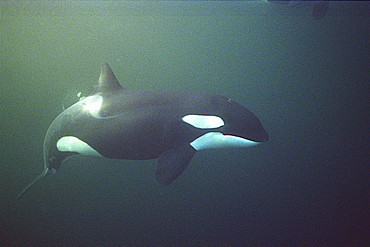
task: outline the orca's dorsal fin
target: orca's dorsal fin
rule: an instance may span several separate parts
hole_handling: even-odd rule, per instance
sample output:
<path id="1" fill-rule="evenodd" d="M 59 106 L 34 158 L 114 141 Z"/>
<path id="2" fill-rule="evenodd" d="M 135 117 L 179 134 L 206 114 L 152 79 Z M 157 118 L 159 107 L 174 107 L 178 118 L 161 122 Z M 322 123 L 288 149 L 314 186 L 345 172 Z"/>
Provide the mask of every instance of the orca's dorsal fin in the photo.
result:
<path id="1" fill-rule="evenodd" d="M 99 93 L 102 94 L 107 94 L 113 93 L 119 91 L 123 89 L 107 62 L 102 62 L 100 65 L 101 72 L 98 81 L 98 85 L 93 94 Z"/>

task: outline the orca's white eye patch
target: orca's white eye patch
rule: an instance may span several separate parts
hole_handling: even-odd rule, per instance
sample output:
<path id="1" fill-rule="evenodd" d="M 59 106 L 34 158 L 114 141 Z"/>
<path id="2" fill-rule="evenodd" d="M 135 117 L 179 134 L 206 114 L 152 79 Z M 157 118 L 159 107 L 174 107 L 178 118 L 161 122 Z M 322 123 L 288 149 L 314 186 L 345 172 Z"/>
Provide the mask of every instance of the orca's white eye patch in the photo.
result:
<path id="1" fill-rule="evenodd" d="M 103 102 L 103 97 L 99 95 L 93 95 L 95 96 L 90 96 L 86 98 L 81 101 L 84 110 L 89 112 L 93 117 L 99 117 L 99 112 Z"/>
<path id="2" fill-rule="evenodd" d="M 187 115 L 182 118 L 182 120 L 185 122 L 197 128 L 203 129 L 207 129 L 218 128 L 224 126 L 224 122 L 223 119 L 217 116 L 211 115 Z"/>
<path id="3" fill-rule="evenodd" d="M 58 140 L 57 145 L 56 145 L 58 150 L 62 152 L 73 152 L 78 153 L 84 155 L 101 157 L 103 156 L 89 145 L 76 137 L 72 136 L 65 136 Z"/>

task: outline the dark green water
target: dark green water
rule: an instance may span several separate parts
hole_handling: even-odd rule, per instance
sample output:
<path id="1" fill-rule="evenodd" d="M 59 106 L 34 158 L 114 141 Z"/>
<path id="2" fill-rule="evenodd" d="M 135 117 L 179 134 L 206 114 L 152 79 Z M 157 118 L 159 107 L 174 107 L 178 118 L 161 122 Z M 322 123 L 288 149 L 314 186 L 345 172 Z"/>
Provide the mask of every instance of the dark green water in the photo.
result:
<path id="1" fill-rule="evenodd" d="M 1 2 L 1 104 L 0 229 L 0 246 L 165 246 L 328 245 L 365 246 L 369 244 L 369 156 L 370 32 L 369 3 L 332 2 L 328 14 L 320 20 L 312 19 L 310 2 L 291 8 L 268 3 L 242 2 L 185 2 L 167 3 L 133 2 L 127 3 L 97 2 L 72 3 Z M 218 93 L 229 97 L 247 107 L 257 115 L 270 135 L 269 142 L 248 149 L 214 150 L 198 152 L 185 172 L 171 186 L 159 188 L 154 179 L 156 161 L 121 161 L 77 156 L 66 162 L 56 175 L 45 178 L 18 201 L 14 199 L 22 188 L 42 171 L 42 148 L 44 135 L 51 122 L 61 111 L 66 97 L 82 91 L 86 96 L 97 82 L 100 61 L 108 61 L 124 88 L 192 90 Z"/>

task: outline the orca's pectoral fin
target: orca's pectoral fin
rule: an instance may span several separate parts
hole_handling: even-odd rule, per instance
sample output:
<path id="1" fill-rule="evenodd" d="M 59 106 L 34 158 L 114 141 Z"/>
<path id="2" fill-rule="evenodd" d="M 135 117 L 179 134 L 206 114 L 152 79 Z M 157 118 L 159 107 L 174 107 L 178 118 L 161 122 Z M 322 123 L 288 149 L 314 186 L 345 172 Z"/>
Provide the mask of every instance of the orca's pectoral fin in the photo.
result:
<path id="1" fill-rule="evenodd" d="M 178 148 L 169 150 L 165 152 L 159 157 L 158 161 L 155 175 L 157 183 L 161 185 L 168 185 L 172 183 L 177 177 L 181 175 L 189 163 L 196 151 L 194 148 L 188 145 Z"/>
<path id="2" fill-rule="evenodd" d="M 20 192 L 16 198 L 17 200 L 25 194 L 35 183 L 39 181 L 46 176 L 50 174 L 55 174 L 56 170 L 54 169 L 47 168 L 38 176 L 30 183 Z"/>

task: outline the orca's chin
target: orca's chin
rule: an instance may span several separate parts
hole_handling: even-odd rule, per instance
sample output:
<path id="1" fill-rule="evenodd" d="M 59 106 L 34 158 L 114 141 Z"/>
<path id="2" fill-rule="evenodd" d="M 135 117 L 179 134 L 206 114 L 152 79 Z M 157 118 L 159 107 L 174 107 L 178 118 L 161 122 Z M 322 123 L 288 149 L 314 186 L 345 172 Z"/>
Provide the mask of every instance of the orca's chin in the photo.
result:
<path id="1" fill-rule="evenodd" d="M 252 142 L 261 143 L 267 142 L 269 140 L 269 136 L 267 132 L 265 131 L 264 131 L 257 134 L 251 134 L 251 133 L 247 135 L 241 134 L 236 134 L 228 132 L 224 132 L 222 133 L 226 136 L 232 136 L 244 139 Z"/>
<path id="2" fill-rule="evenodd" d="M 261 136 L 261 137 L 257 138 L 259 139 L 255 141 L 260 142 L 262 142 L 260 143 L 267 142 L 269 140 L 269 136 L 266 132 L 262 135 Z"/>
<path id="3" fill-rule="evenodd" d="M 255 142 L 262 143 L 267 142 L 269 139 L 269 137 L 267 133 L 266 134 L 266 135 L 256 138 L 247 138 L 250 140 Z"/>
<path id="4" fill-rule="evenodd" d="M 224 134 L 220 132 L 209 132 L 192 141 L 190 144 L 196 151 L 207 149 L 227 148 L 246 147 L 253 146 L 257 144 L 259 143 L 245 138 L 243 137 L 235 136 L 237 135 Z"/>

